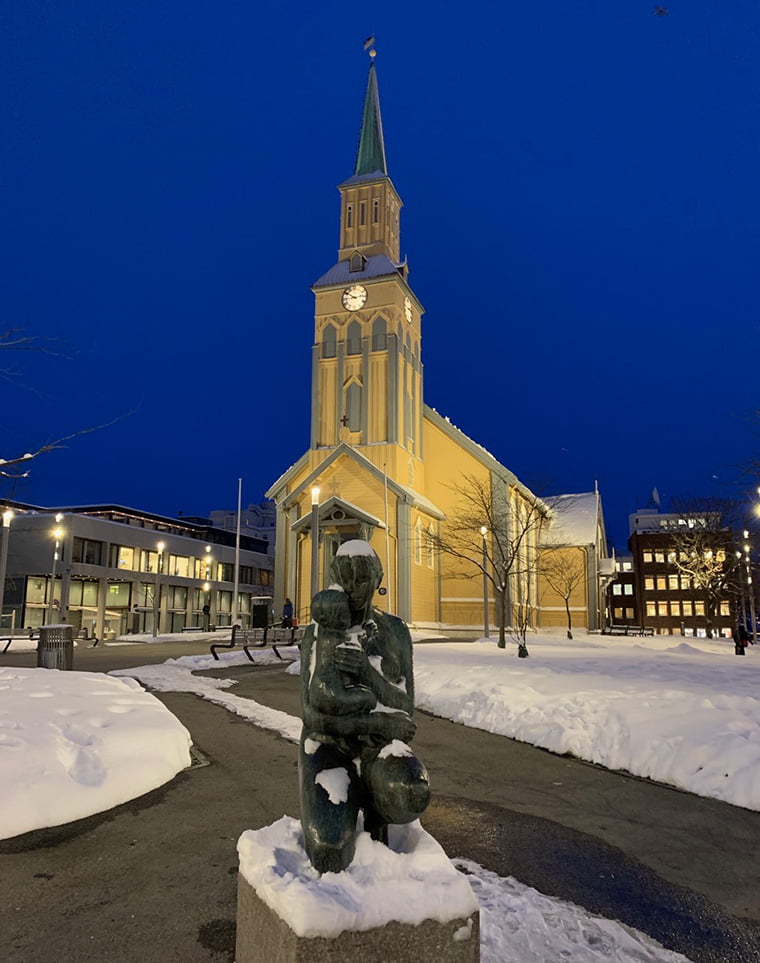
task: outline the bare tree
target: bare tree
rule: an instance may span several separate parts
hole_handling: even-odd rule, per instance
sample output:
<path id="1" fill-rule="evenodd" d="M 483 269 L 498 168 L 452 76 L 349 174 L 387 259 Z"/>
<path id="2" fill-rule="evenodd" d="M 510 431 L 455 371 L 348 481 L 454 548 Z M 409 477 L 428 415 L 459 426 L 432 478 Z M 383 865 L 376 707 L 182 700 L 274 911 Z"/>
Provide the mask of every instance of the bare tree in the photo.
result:
<path id="1" fill-rule="evenodd" d="M 521 657 L 526 657 L 528 653 L 525 637 L 536 607 L 534 595 L 536 547 L 540 530 L 548 511 L 548 506 L 526 489 L 496 477 L 465 474 L 457 484 L 450 486 L 456 497 L 454 509 L 441 527 L 439 534 L 430 536 L 432 549 L 454 560 L 453 572 L 456 576 L 471 579 L 485 576 L 492 587 L 496 604 L 499 648 L 505 648 L 507 631 L 510 627 Z"/>
<path id="2" fill-rule="evenodd" d="M 690 589 L 704 600 L 706 632 L 709 638 L 713 638 L 715 617 L 722 601 L 730 601 L 736 607 L 742 592 L 742 561 L 734 529 L 738 521 L 738 506 L 732 500 L 715 498 L 672 499 L 672 507 L 677 518 L 669 533 L 671 546 L 668 559 L 682 579 L 687 581 Z"/>
<path id="3" fill-rule="evenodd" d="M 106 423 L 81 429 L 59 438 L 51 439 L 31 451 L 5 458 L 0 457 L 0 477 L 16 479 L 28 477 L 29 472 L 28 463 L 46 453 L 67 447 L 66 443 L 76 437 L 90 433 L 112 425 L 125 416 L 119 416 Z M 0 332 L 0 351 L 32 351 L 67 358 L 60 341 L 54 339 L 44 338 L 25 334 L 23 327 L 16 327 Z M 12 382 L 15 389 L 21 387 L 16 380 L 19 376 L 19 371 L 11 366 L 0 365 L 0 381 Z"/>
<path id="4" fill-rule="evenodd" d="M 546 546 L 540 550 L 538 561 L 538 568 L 545 583 L 550 588 L 564 601 L 567 620 L 567 639 L 573 639 L 570 599 L 577 588 L 585 582 L 587 576 L 585 556 L 578 549 Z"/>

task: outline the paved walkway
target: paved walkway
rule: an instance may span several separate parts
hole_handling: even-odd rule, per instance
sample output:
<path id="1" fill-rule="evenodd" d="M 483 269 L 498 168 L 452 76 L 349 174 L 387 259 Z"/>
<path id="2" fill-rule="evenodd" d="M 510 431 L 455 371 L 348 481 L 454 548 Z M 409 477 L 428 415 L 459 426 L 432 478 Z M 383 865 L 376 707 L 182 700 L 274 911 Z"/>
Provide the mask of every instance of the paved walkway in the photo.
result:
<path id="1" fill-rule="evenodd" d="M 507 739 L 418 713 L 416 748 L 431 772 L 435 800 L 422 821 L 452 856 L 468 856 L 490 869 L 639 928 L 698 963 L 760 963 L 760 815 L 547 753 Z M 71 961 L 180 961 L 233 961 L 237 839 L 241 832 L 298 812 L 295 746 L 189 694 L 169 693 L 159 697 L 188 727 L 204 762 L 157 791 L 108 813 L 0 843 L 0 957 L 8 963 L 67 963 Z M 214 672 L 237 679 L 236 693 L 293 714 L 298 712 L 298 681 L 278 667 L 245 666 Z M 163 660 L 193 647 L 173 642 L 169 645 L 89 650 L 77 653 L 77 668 L 96 670 Z M 33 656 L 4 657 L 2 664 L 33 664 Z"/>

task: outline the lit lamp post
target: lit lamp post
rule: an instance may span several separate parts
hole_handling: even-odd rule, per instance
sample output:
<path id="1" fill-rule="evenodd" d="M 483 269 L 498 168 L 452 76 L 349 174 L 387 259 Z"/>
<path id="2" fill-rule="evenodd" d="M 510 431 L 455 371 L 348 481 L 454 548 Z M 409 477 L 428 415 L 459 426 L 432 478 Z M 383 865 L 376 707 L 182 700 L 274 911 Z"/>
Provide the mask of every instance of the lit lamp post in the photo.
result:
<path id="1" fill-rule="evenodd" d="M 51 574 L 51 580 L 48 603 L 47 616 L 47 624 L 51 624 L 52 618 L 55 588 L 56 569 L 59 558 L 60 543 L 64 533 L 64 531 L 60 524 L 64 516 L 60 513 L 56 513 L 55 518 L 57 526 L 52 533 L 55 539 L 55 546 L 53 556 Z"/>
<path id="2" fill-rule="evenodd" d="M 749 604 L 751 624 L 751 630 L 753 643 L 757 643 L 757 631 L 754 592 L 751 570 L 751 546 L 749 542 L 749 530 L 744 530 L 743 535 L 745 540 L 744 549 L 744 558 L 746 574 L 747 590 L 749 600 Z"/>
<path id="3" fill-rule="evenodd" d="M 319 538 L 319 505 L 320 491 L 319 487 L 315 486 L 311 490 L 312 511 L 311 516 L 311 537 L 312 541 L 311 564 L 311 600 L 315 596 L 318 590 Z"/>
<path id="4" fill-rule="evenodd" d="M 2 544 L 0 547 L 0 626 L 1 624 L 4 599 L 4 591 L 7 565 L 8 547 L 10 532 L 10 525 L 15 513 L 9 509 L 5 509 L 2 514 Z"/>
<path id="5" fill-rule="evenodd" d="M 211 585 L 210 585 L 212 558 L 210 554 L 206 554 L 205 559 L 205 581 L 203 587 L 204 596 L 203 615 L 204 630 L 208 631 L 210 623 L 210 597 Z M 210 553 L 211 546 L 207 545 L 206 552 Z"/>
<path id="6" fill-rule="evenodd" d="M 153 629 L 152 633 L 154 638 L 158 635 L 160 576 L 162 568 L 162 561 L 165 544 L 162 540 L 157 543 L 157 562 L 156 575 L 154 589 L 153 612 Z"/>
<path id="7" fill-rule="evenodd" d="M 487 550 L 487 526 L 481 526 L 480 531 L 482 538 L 482 556 L 483 578 L 483 605 L 484 637 L 489 639 L 489 610 L 488 589 L 487 566 L 488 559 Z"/>

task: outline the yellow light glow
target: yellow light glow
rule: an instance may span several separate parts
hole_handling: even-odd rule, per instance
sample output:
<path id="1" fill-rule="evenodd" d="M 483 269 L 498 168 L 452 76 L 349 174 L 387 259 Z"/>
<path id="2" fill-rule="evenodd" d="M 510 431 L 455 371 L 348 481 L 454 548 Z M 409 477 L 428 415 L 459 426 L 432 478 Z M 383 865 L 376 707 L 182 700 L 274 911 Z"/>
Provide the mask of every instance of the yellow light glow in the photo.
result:
<path id="1" fill-rule="evenodd" d="M 11 509 L 7 509 L 2 512 L 3 526 L 8 527 L 15 516 L 15 513 Z"/>
<path id="2" fill-rule="evenodd" d="M 55 540 L 60 540 L 63 534 L 63 530 L 59 527 L 55 529 L 54 529 L 52 534 L 57 539 Z"/>
<path id="3" fill-rule="evenodd" d="M 165 542 L 161 541 L 160 540 L 157 544 L 157 549 L 159 553 L 163 553 L 163 552 L 165 548 Z"/>
<path id="4" fill-rule="evenodd" d="M 320 497 L 320 489 L 317 485 L 311 488 L 311 499 L 312 505 L 318 505 Z"/>

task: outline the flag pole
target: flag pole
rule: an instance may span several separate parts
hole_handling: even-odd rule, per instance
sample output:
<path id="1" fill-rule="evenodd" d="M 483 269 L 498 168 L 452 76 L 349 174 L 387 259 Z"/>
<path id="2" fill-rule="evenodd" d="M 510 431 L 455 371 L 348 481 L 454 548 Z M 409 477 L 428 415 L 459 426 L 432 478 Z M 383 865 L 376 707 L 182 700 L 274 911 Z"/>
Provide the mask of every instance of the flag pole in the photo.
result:
<path id="1" fill-rule="evenodd" d="M 237 518 L 235 552 L 234 575 L 234 581 L 232 605 L 232 615 L 231 622 L 234 627 L 238 617 L 239 570 L 240 568 L 240 541 L 241 519 L 242 487 L 242 478 L 238 478 L 238 485 Z"/>

